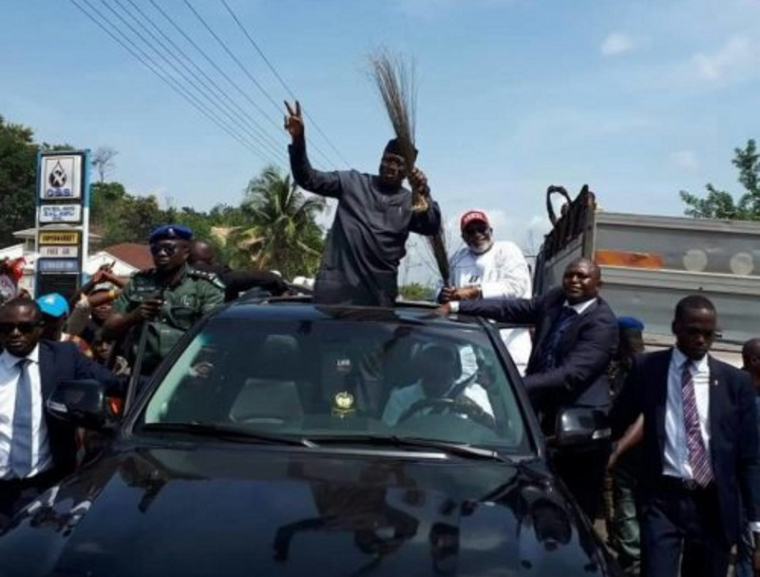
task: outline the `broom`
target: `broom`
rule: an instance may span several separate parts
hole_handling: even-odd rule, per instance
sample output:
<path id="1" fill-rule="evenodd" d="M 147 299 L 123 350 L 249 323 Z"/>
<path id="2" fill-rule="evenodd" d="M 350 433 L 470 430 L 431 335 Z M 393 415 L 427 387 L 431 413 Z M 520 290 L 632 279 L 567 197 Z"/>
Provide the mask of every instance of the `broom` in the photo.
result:
<path id="1" fill-rule="evenodd" d="M 399 55 L 392 56 L 384 50 L 370 56 L 370 63 L 374 80 L 380 93 L 384 105 L 401 148 L 402 155 L 405 161 L 407 177 L 412 173 L 416 159 L 416 149 L 414 145 L 415 135 L 416 90 L 414 83 L 414 63 L 407 67 Z M 428 200 L 413 187 L 413 209 L 420 211 L 428 210 Z"/>
<path id="2" fill-rule="evenodd" d="M 405 162 L 407 178 L 412 174 L 416 159 L 416 149 L 414 143 L 414 138 L 416 103 L 415 70 L 413 61 L 408 67 L 400 55 L 390 55 L 386 50 L 381 50 L 369 56 L 372 74 L 399 143 Z M 449 281 L 449 266 L 442 225 L 440 230 L 436 235 L 426 237 L 445 286 Z M 419 191 L 412 184 L 412 210 L 417 211 L 426 211 L 429 206 L 428 197 Z"/>

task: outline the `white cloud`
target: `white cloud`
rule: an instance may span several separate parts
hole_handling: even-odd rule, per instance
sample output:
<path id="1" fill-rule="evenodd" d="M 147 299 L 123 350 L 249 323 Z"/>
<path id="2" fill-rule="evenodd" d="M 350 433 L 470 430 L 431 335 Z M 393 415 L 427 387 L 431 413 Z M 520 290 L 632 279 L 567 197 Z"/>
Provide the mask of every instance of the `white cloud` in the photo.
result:
<path id="1" fill-rule="evenodd" d="M 708 81 L 718 81 L 750 67 L 758 58 L 758 53 L 760 46 L 756 46 L 752 40 L 744 36 L 734 36 L 713 53 L 697 53 L 692 59 L 692 64 L 698 77 Z"/>
<path id="2" fill-rule="evenodd" d="M 678 167 L 689 171 L 696 170 L 699 166 L 698 160 L 694 151 L 688 150 L 684 150 L 673 153 L 671 156 L 673 163 Z"/>
<path id="3" fill-rule="evenodd" d="M 601 53 L 605 56 L 613 56 L 625 53 L 635 49 L 637 45 L 635 40 L 628 34 L 621 32 L 613 32 L 606 37 L 601 46 Z"/>

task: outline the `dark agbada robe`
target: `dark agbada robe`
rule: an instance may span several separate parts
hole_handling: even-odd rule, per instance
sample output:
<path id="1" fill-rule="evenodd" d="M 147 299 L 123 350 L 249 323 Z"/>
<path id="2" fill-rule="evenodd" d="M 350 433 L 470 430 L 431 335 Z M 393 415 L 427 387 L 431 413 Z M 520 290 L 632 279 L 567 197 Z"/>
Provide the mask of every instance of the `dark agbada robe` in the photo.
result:
<path id="1" fill-rule="evenodd" d="M 305 147 L 290 145 L 289 149 L 291 168 L 295 181 L 302 188 L 319 195 L 338 199 L 338 207 L 333 224 L 328 234 L 320 268 L 315 282 L 314 301 L 319 304 L 340 304 L 370 306 L 392 306 L 398 294 L 397 279 L 398 265 L 406 252 L 405 244 L 410 232 L 426 235 L 438 234 L 441 224 L 439 205 L 430 199 L 428 211 L 412 212 L 412 193 L 403 187 L 393 190 L 382 187 L 377 176 L 361 173 L 355 170 L 328 172 L 314 171 L 308 160 Z"/>

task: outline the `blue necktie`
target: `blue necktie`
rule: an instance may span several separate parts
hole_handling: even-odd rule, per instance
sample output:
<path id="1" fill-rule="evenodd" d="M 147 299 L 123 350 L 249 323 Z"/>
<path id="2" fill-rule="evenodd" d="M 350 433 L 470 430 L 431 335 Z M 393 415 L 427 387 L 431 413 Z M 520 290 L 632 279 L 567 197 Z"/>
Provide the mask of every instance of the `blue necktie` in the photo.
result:
<path id="1" fill-rule="evenodd" d="M 26 478 L 32 470 L 32 398 L 31 381 L 28 369 L 30 361 L 25 358 L 15 363 L 20 372 L 17 385 L 12 428 L 12 436 L 9 463 L 12 472 L 19 478 Z"/>
<path id="2" fill-rule="evenodd" d="M 550 370 L 556 367 L 557 363 L 557 355 L 559 343 L 563 335 L 578 315 L 577 311 L 571 307 L 565 306 L 562 310 L 553 324 L 550 332 L 543 344 L 542 349 L 542 370 Z"/>

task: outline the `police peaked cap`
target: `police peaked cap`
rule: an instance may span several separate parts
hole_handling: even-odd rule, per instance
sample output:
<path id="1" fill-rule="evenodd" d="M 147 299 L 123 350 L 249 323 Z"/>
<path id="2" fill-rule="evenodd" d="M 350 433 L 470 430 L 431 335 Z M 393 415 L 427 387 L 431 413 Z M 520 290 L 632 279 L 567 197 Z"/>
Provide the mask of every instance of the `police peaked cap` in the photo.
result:
<path id="1" fill-rule="evenodd" d="M 154 243 L 163 240 L 192 240 L 193 236 L 192 230 L 184 226 L 175 224 L 167 224 L 159 227 L 152 232 L 149 238 L 149 243 Z"/>

